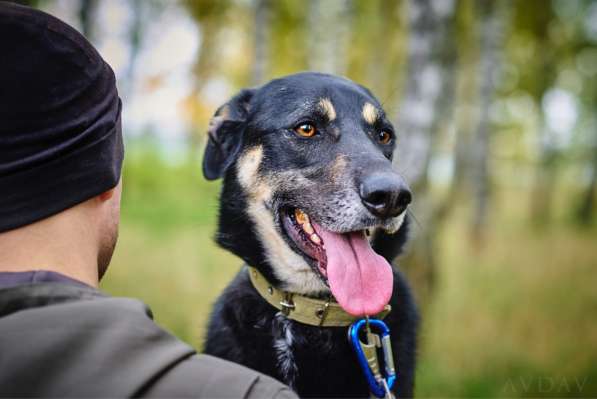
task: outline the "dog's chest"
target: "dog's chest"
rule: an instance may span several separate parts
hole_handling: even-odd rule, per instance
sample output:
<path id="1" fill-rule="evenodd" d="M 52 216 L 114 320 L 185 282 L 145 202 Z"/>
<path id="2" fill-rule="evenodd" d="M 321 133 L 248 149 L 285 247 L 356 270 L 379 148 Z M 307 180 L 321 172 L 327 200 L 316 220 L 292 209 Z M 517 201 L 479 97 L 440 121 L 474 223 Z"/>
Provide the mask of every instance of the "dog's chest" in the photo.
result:
<path id="1" fill-rule="evenodd" d="M 274 354 L 275 364 L 279 379 L 294 389 L 302 396 L 354 396 L 357 392 L 367 396 L 368 390 L 358 365 L 356 357 L 348 343 L 346 327 L 331 327 L 323 328 L 305 325 L 288 319 L 280 313 L 276 313 L 270 321 L 269 326 L 261 325 L 260 328 L 269 330 L 272 350 Z"/>

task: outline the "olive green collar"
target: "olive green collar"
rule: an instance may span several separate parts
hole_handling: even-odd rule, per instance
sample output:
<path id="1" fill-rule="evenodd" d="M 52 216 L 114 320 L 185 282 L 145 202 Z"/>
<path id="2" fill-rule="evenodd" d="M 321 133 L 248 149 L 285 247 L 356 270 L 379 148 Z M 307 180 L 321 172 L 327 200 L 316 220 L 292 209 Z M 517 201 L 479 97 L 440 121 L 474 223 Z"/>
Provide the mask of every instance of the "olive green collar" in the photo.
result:
<path id="1" fill-rule="evenodd" d="M 341 306 L 333 299 L 324 300 L 313 298 L 298 294 L 286 292 L 278 289 L 268 282 L 264 276 L 254 267 L 247 266 L 250 279 L 254 287 L 261 296 L 270 304 L 281 311 L 288 318 L 304 324 L 323 327 L 344 327 L 350 325 L 363 317 L 352 315 L 343 310 Z M 373 317 L 383 319 L 391 311 L 391 307 L 388 303 L 383 311 Z"/>

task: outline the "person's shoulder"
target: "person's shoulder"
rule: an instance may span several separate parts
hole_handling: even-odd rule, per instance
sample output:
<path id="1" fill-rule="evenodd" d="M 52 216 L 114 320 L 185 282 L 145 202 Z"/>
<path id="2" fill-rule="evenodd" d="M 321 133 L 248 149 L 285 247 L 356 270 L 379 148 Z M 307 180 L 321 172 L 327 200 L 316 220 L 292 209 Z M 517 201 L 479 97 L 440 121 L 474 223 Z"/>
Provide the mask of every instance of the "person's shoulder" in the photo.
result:
<path id="1" fill-rule="evenodd" d="M 198 354 L 189 346 L 164 330 L 152 321 L 145 320 L 150 323 L 150 330 L 154 328 L 160 331 L 160 336 L 164 349 L 169 348 L 168 352 L 176 355 L 176 361 L 169 360 L 171 365 L 163 370 L 167 370 L 138 392 L 138 396 L 157 397 L 180 397 L 231 398 L 272 398 L 281 399 L 298 397 L 287 386 L 272 378 L 249 368 L 215 357 L 203 354 Z M 148 310 L 141 302 L 126 298 L 111 298 L 104 300 L 102 305 L 111 306 L 110 302 L 117 304 L 123 316 L 130 312 L 139 313 L 142 308 Z M 155 352 L 157 348 L 148 348 L 148 353 L 155 353 L 151 356 L 145 355 L 148 361 L 163 358 Z M 125 318 L 127 324 L 131 319 Z"/>
<path id="2" fill-rule="evenodd" d="M 0 396 L 60 396 L 66 392 L 71 396 L 97 396 L 122 397 L 141 396 L 164 397 L 200 397 L 287 398 L 296 397 L 288 388 L 276 381 L 248 368 L 206 355 L 198 355 L 194 349 L 159 326 L 152 320 L 149 308 L 139 300 L 106 296 L 92 289 L 55 286 L 38 286 L 10 296 L 20 304 L 0 318 L 0 345 L 3 349 L 3 359 L 12 365 L 0 375 Z M 50 370 L 63 370 L 59 375 L 44 372 Z"/>
<path id="3" fill-rule="evenodd" d="M 66 391 L 71 396 L 133 396 L 155 378 L 196 353 L 193 349 L 164 330 L 154 323 L 146 306 L 138 300 L 105 296 L 90 288 L 67 286 L 60 284 L 37 284 L 33 287 L 24 286 L 2 291 L 0 296 L 4 301 L 0 307 L 0 344 L 4 361 L 11 365 L 0 373 L 0 396 L 62 396 Z M 47 371 L 62 370 L 58 374 Z"/>
<path id="4" fill-rule="evenodd" d="M 208 355 L 201 354 L 193 356 L 178 364 L 154 382 L 141 396 L 152 397 L 194 397 L 217 398 L 272 398 L 281 399 L 298 397 L 289 388 L 278 381 L 270 377 L 240 365 Z"/>

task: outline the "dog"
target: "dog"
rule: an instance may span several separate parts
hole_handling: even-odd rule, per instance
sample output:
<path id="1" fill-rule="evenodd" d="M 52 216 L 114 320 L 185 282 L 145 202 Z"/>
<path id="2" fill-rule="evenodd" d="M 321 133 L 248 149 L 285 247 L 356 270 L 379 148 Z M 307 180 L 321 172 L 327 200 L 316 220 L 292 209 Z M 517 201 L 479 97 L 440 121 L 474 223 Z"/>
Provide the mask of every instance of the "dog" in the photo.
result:
<path id="1" fill-rule="evenodd" d="M 207 180 L 223 178 L 216 241 L 220 246 L 241 258 L 245 264 L 214 305 L 205 342 L 205 352 L 265 373 L 288 385 L 302 397 L 370 397 L 370 389 L 347 337 L 347 323 L 333 326 L 308 322 L 318 319 L 306 314 L 304 323 L 292 317 L 295 304 L 326 303 L 314 313 L 322 320 L 329 305 L 335 306 L 340 319 L 378 314 L 391 305 L 392 310 L 384 319 L 390 330 L 397 375 L 393 395 L 409 398 L 413 394 L 418 313 L 409 288 L 400 272 L 390 266 L 407 239 L 408 219 L 406 211 L 412 198 L 407 185 L 391 165 L 397 137 L 379 102 L 368 89 L 347 79 L 327 74 L 304 72 L 276 79 L 258 88 L 244 89 L 216 111 L 210 122 L 202 172 Z"/>

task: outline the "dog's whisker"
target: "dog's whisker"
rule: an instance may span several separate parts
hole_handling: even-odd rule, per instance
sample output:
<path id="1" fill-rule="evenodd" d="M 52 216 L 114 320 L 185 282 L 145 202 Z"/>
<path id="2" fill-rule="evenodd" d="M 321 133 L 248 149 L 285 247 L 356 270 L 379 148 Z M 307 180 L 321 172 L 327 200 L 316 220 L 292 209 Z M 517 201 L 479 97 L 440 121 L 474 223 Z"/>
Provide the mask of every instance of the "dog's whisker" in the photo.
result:
<path id="1" fill-rule="evenodd" d="M 422 226 L 418 219 L 416 217 L 413 211 L 409 208 L 407 210 L 408 215 L 413 219 L 413 220 L 419 229 L 419 230 L 423 230 Z"/>

